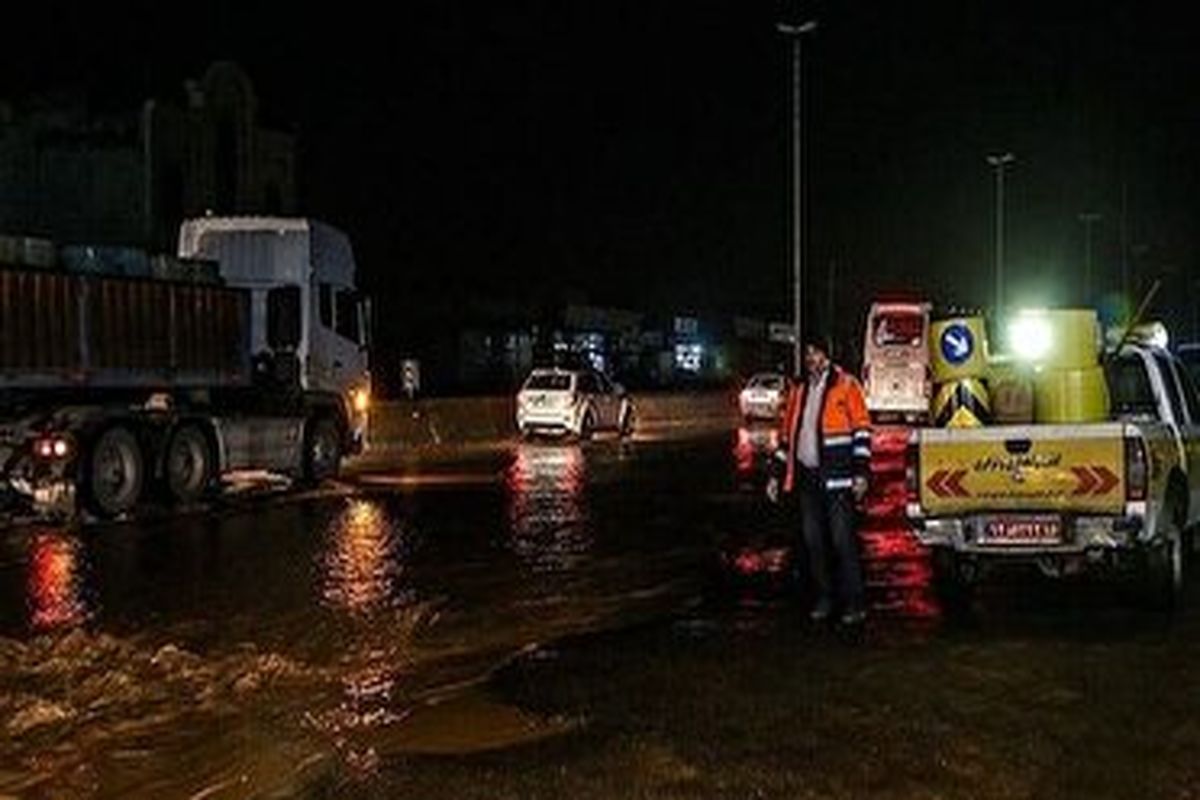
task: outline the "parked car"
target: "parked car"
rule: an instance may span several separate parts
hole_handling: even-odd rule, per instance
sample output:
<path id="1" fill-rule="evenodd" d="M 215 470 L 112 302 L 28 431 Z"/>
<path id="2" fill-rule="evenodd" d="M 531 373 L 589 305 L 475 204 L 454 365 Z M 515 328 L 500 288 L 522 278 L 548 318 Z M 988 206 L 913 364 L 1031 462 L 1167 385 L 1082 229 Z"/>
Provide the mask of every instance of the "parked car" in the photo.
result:
<path id="1" fill-rule="evenodd" d="M 776 420 L 781 413 L 786 397 L 787 380 L 781 373 L 760 373 L 752 376 L 739 394 L 739 411 L 745 420 Z"/>
<path id="2" fill-rule="evenodd" d="M 603 374 L 594 370 L 534 369 L 517 395 L 516 422 L 522 436 L 529 437 L 539 434 L 570 435 L 586 440 L 598 431 L 608 430 L 626 436 L 632 433 L 635 417 L 634 403 L 622 386 L 611 381 Z"/>

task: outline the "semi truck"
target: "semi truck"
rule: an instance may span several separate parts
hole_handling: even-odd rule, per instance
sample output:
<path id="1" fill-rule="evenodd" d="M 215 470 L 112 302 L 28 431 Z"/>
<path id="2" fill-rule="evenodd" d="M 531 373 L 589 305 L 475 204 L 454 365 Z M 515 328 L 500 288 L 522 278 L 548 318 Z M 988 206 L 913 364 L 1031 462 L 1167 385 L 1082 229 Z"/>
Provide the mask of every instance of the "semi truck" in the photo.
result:
<path id="1" fill-rule="evenodd" d="M 203 281 L 123 274 L 65 266 L 0 263 L 0 503 L 20 505 L 38 515 L 73 516 L 81 510 L 98 519 L 128 516 L 147 500 L 188 506 L 220 488 L 222 475 L 238 470 L 264 470 L 313 484 L 337 475 L 343 459 L 364 449 L 371 391 L 368 367 L 368 302 L 355 286 L 355 263 L 349 238 L 329 225 L 306 218 L 204 216 L 181 223 L 177 262 L 212 265 L 217 281 Z"/>

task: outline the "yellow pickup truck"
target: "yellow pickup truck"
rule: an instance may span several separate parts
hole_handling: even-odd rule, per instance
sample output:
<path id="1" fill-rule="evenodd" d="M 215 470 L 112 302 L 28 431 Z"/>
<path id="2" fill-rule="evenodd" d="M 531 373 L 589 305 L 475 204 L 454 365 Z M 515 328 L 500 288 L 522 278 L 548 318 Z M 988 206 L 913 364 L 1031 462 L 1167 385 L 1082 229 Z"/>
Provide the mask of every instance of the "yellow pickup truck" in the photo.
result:
<path id="1" fill-rule="evenodd" d="M 934 549 L 934 562 L 945 585 L 960 591 L 994 566 L 1016 562 L 1032 563 L 1052 577 L 1094 568 L 1137 569 L 1146 598 L 1158 606 L 1170 606 L 1178 598 L 1192 546 L 1192 528 L 1200 519 L 1200 400 L 1190 375 L 1166 349 L 1140 344 L 1125 346 L 1107 361 L 1106 371 L 1112 411 L 1111 421 L 1083 424 L 1032 424 L 963 429 L 922 429 L 914 432 L 908 450 L 908 516 L 920 541 Z"/>

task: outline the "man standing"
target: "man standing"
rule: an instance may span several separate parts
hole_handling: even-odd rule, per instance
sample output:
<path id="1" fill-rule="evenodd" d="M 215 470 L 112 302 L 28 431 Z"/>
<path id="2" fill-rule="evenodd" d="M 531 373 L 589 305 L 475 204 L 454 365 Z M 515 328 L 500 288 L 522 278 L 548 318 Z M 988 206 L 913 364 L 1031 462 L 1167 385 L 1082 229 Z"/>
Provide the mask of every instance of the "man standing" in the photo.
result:
<path id="1" fill-rule="evenodd" d="M 775 455 L 783 471 L 782 487 L 777 472 L 768 482 L 768 495 L 777 500 L 781 488 L 784 493 L 797 492 L 800 507 L 803 538 L 807 549 L 811 578 L 818 597 L 809 616 L 819 622 L 832 615 L 835 597 L 830 548 L 837 565 L 837 596 L 843 624 L 861 624 L 865 615 L 864 592 L 856 529 L 857 504 L 865 497 L 868 486 L 871 438 L 870 420 L 860 382 L 831 361 L 828 339 L 813 335 L 804 339 L 805 379 L 796 381 L 790 389 L 783 424 L 781 446 Z"/>

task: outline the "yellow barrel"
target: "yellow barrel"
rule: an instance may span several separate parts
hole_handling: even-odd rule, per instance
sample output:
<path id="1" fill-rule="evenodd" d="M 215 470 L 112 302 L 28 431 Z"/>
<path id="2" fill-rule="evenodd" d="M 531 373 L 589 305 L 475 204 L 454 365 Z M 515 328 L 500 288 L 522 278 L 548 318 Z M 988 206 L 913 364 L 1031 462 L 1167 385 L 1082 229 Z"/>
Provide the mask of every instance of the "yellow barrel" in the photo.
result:
<path id="1" fill-rule="evenodd" d="M 933 426 L 954 428 L 969 427 L 979 427 L 991 424 L 992 417 L 990 397 L 986 386 L 983 381 L 976 378 L 966 378 L 941 385 L 935 396 L 932 408 Z"/>
<path id="2" fill-rule="evenodd" d="M 933 376 L 936 383 L 947 383 L 967 378 L 978 379 L 985 377 L 987 370 L 987 351 L 986 328 L 982 317 L 956 317 L 934 322 L 930 328 L 930 354 Z"/>
<path id="3" fill-rule="evenodd" d="M 1098 366 L 1081 369 L 1045 369 L 1037 373 L 1034 383 L 1035 417 L 1037 423 L 1081 423 L 1102 421 L 1108 419 L 1110 410 L 1110 398 L 1103 368 Z"/>

